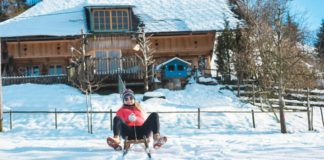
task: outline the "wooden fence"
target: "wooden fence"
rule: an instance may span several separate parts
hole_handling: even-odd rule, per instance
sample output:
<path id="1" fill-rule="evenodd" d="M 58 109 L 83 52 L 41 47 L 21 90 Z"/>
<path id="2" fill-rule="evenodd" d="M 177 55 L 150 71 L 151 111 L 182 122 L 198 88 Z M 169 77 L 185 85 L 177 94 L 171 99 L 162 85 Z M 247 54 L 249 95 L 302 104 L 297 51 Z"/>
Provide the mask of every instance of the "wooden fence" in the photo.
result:
<path id="1" fill-rule="evenodd" d="M 14 84 L 32 83 L 45 84 L 63 83 L 67 83 L 67 75 L 42 75 L 38 76 L 24 76 L 6 77 L 2 77 L 2 85 L 4 86 Z"/>
<path id="2" fill-rule="evenodd" d="M 307 90 L 289 90 L 286 92 L 285 101 L 286 109 L 289 110 L 307 110 L 307 106 L 314 107 L 324 107 L 324 92 L 314 90 L 312 91 L 307 92 Z M 270 98 L 263 96 L 262 92 L 258 92 L 256 89 L 252 89 L 251 85 L 242 85 L 240 91 L 240 99 L 247 101 L 253 104 L 258 106 L 265 107 L 279 108 L 279 100 L 275 98 Z M 233 85 L 229 87 L 228 88 L 234 91 L 237 91 L 238 89 L 237 85 Z"/>
<path id="3" fill-rule="evenodd" d="M 197 128 L 200 129 L 201 123 L 200 121 L 201 117 L 201 113 L 223 113 L 240 114 L 244 113 L 251 114 L 251 121 L 253 125 L 253 128 L 256 128 L 256 120 L 254 115 L 256 114 L 263 113 L 273 113 L 275 112 L 271 112 L 253 111 L 255 110 L 247 111 L 201 111 L 199 107 L 196 111 L 169 111 L 157 112 L 155 113 L 164 114 L 197 114 Z M 54 114 L 55 127 L 57 130 L 58 126 L 58 119 L 57 121 L 58 114 L 65 114 L 74 113 L 85 114 L 88 112 L 86 111 L 58 111 L 54 110 L 56 111 L 6 111 L 2 112 L 5 114 L 9 114 L 10 128 L 11 130 L 13 127 L 13 114 Z M 113 113 L 117 112 L 110 109 L 110 111 L 91 111 L 88 113 L 93 114 L 110 114 L 110 128 L 112 131 Z M 305 111 L 285 111 L 285 113 L 303 113 L 307 111 Z M 321 108 L 321 113 L 323 125 L 324 128 L 324 122 L 322 110 Z M 150 113 L 152 112 L 147 112 Z"/>

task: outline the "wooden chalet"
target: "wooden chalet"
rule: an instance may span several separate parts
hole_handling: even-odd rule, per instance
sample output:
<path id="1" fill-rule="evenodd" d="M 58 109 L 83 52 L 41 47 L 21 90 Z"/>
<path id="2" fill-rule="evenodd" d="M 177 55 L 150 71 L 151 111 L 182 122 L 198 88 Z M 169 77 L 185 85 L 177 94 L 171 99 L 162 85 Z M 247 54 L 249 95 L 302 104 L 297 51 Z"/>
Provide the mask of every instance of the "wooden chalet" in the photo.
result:
<path id="1" fill-rule="evenodd" d="M 238 21 L 234 17 L 228 6 L 224 1 L 206 0 L 190 0 L 177 1 L 167 0 L 159 1 L 151 0 L 125 1 L 117 0 L 112 2 L 101 0 L 91 3 L 86 0 L 78 2 L 69 2 L 63 3 L 44 0 L 22 14 L 4 22 L 0 23 L 0 33 L 3 59 L 2 70 L 3 76 L 28 76 L 51 75 L 67 74 L 67 67 L 71 65 L 71 61 L 73 54 L 78 54 L 70 52 L 72 47 L 81 52 L 81 44 L 85 43 L 85 53 L 98 59 L 96 69 L 98 74 L 116 74 L 112 71 L 121 70 L 126 74 L 132 71 L 141 71 L 139 62 L 134 63 L 136 51 L 132 48 L 137 44 L 136 38 L 139 31 L 138 24 L 143 23 L 152 43 L 152 47 L 155 51 L 154 56 L 156 66 L 174 57 L 180 58 L 192 64 L 192 67 L 200 67 L 209 68 L 215 40 L 215 33 L 223 28 L 223 14 L 230 18 L 231 25 L 235 26 Z M 83 42 L 81 36 L 81 29 L 85 29 L 86 41 Z M 49 10 L 48 7 L 54 7 Z"/>

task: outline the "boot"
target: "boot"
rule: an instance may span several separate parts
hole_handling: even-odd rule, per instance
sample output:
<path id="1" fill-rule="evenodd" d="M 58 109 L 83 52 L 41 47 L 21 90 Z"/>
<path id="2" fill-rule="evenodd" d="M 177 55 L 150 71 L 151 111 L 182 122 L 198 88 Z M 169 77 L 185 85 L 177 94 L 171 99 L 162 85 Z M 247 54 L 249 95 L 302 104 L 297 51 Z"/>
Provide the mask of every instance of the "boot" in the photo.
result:
<path id="1" fill-rule="evenodd" d="M 120 137 L 118 136 L 114 136 L 114 138 L 108 137 L 107 140 L 107 144 L 111 147 L 115 149 L 113 150 L 122 150 L 122 147 L 118 144 L 120 144 Z"/>
<path id="2" fill-rule="evenodd" d="M 163 145 L 167 142 L 167 137 L 165 136 L 160 136 L 159 132 L 158 134 L 157 132 L 155 135 L 154 133 L 153 140 L 154 140 L 153 143 L 153 148 L 156 150 L 160 149 L 162 146 Z"/>

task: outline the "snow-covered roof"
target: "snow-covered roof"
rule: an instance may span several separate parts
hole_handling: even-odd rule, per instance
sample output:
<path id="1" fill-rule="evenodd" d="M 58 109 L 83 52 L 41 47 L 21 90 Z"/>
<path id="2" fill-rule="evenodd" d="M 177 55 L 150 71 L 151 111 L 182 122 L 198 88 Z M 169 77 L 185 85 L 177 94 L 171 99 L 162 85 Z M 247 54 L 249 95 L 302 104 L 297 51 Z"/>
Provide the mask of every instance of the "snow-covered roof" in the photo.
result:
<path id="1" fill-rule="evenodd" d="M 161 67 L 170 62 L 176 60 L 178 60 L 189 65 L 190 67 L 191 63 L 184 60 L 180 58 L 176 57 L 173 58 L 160 64 L 156 67 L 156 71 L 158 71 Z"/>
<path id="2" fill-rule="evenodd" d="M 133 13 L 137 16 L 144 22 L 147 32 L 164 32 L 187 31 L 200 31 L 219 30 L 223 29 L 224 16 L 230 21 L 230 25 L 234 27 L 238 21 L 230 10 L 227 0 L 108 0 L 53 0 L 44 0 L 20 15 L 0 23 L 0 37 L 34 36 L 42 35 L 45 36 L 61 36 L 80 35 L 82 28 L 87 29 L 85 10 L 84 7 L 89 6 L 100 6 L 106 5 L 108 6 L 117 5 L 133 6 Z"/>
<path id="3" fill-rule="evenodd" d="M 176 57 L 175 57 L 161 64 L 164 65 L 172 61 L 177 60 L 178 60 L 189 65 L 190 65 L 192 64 L 180 58 Z"/>

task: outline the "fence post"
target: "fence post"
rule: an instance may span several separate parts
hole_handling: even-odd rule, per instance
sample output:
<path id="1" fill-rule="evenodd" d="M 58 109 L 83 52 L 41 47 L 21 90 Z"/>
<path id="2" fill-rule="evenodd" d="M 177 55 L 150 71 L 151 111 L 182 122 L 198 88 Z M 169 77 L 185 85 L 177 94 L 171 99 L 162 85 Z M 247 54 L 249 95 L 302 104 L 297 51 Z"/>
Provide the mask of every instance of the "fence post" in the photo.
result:
<path id="1" fill-rule="evenodd" d="M 198 77 L 198 68 L 196 68 L 195 71 L 195 78 L 197 84 L 199 82 Z"/>
<path id="2" fill-rule="evenodd" d="M 111 130 L 113 130 L 112 121 L 112 109 L 110 109 L 110 124 Z"/>
<path id="3" fill-rule="evenodd" d="M 252 92 L 253 96 L 253 105 L 255 105 L 255 91 L 254 80 L 252 83 L 253 94 Z"/>
<path id="4" fill-rule="evenodd" d="M 253 128 L 257 128 L 255 126 L 255 119 L 254 114 L 254 110 L 252 108 L 252 118 L 253 124 Z"/>
<path id="5" fill-rule="evenodd" d="M 55 107 L 55 126 L 56 130 L 58 125 L 57 124 L 57 109 Z"/>
<path id="6" fill-rule="evenodd" d="M 323 126 L 324 128 L 324 122 L 322 110 L 322 107 L 320 107 L 321 115 Z"/>
<path id="7" fill-rule="evenodd" d="M 10 109 L 10 130 L 12 130 L 12 111 Z"/>
<path id="8" fill-rule="evenodd" d="M 311 126 L 313 131 L 314 129 L 314 113 L 313 115 L 314 111 L 314 106 L 311 106 Z"/>
<path id="9" fill-rule="evenodd" d="M 198 129 L 200 129 L 200 108 L 198 108 Z"/>
<path id="10" fill-rule="evenodd" d="M 309 88 L 307 88 L 307 111 L 308 125 L 308 130 L 310 131 L 314 130 L 313 129 L 311 122 L 311 115 L 310 111 L 311 113 L 310 107 L 309 92 Z"/>
<path id="11" fill-rule="evenodd" d="M 90 114 L 90 123 L 92 124 L 90 125 L 90 133 L 93 134 L 93 111 L 92 111 L 92 106 L 91 106 L 91 111 L 90 112 L 91 114 Z M 90 104 L 91 105 L 91 104 Z"/>

